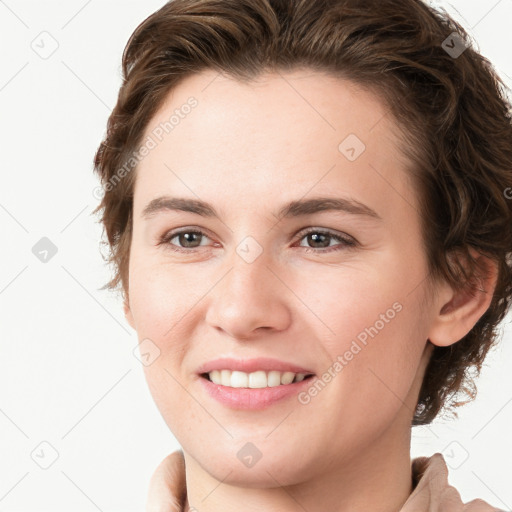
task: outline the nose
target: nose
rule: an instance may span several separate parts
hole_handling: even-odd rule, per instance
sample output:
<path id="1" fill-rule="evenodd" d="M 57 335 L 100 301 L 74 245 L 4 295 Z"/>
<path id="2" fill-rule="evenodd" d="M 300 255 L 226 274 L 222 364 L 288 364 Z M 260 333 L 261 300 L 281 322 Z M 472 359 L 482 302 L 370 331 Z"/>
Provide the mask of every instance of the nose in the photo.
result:
<path id="1" fill-rule="evenodd" d="M 280 274 L 279 268 L 271 268 L 268 259 L 261 255 L 254 261 L 249 263 L 235 253 L 229 270 L 209 295 L 209 302 L 206 317 L 206 322 L 215 329 L 219 330 L 236 339 L 247 340 L 263 335 L 267 336 L 274 331 L 282 331 L 288 328 L 291 320 L 290 301 L 293 295 L 282 281 L 286 281 L 285 276 L 276 277 Z"/>

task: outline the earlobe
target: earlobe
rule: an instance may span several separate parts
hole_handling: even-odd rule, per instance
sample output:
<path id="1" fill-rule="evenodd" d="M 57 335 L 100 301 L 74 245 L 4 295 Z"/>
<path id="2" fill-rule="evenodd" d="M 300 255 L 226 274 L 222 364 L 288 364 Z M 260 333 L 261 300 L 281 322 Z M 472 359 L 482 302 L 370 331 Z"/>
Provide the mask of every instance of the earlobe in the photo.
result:
<path id="1" fill-rule="evenodd" d="M 497 263 L 471 249 L 471 254 L 478 262 L 479 266 L 482 270 L 473 283 L 469 283 L 465 288 L 456 290 L 446 283 L 442 284 L 442 289 L 437 298 L 436 305 L 437 310 L 431 326 L 428 338 L 433 345 L 440 346 L 448 346 L 457 342 L 467 335 L 489 307 L 496 287 L 498 270 Z"/>

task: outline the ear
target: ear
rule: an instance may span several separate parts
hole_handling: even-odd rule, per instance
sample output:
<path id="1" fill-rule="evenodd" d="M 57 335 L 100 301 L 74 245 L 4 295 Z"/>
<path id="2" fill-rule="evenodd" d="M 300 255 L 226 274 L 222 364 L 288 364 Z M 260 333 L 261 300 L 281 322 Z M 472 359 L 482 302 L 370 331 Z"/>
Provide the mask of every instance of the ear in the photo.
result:
<path id="1" fill-rule="evenodd" d="M 431 325 L 428 338 L 433 345 L 440 346 L 450 346 L 463 338 L 475 325 L 489 307 L 495 290 L 498 274 L 498 268 L 496 262 L 478 253 L 472 247 L 469 252 L 477 260 L 478 264 L 474 280 L 461 290 L 455 290 L 446 282 L 439 285 L 438 292 L 435 303 L 435 315 Z"/>
<path id="2" fill-rule="evenodd" d="M 129 305 L 129 297 L 127 296 L 125 297 L 123 306 L 124 310 L 124 314 L 127 321 L 131 327 L 136 331 L 134 319 Z"/>

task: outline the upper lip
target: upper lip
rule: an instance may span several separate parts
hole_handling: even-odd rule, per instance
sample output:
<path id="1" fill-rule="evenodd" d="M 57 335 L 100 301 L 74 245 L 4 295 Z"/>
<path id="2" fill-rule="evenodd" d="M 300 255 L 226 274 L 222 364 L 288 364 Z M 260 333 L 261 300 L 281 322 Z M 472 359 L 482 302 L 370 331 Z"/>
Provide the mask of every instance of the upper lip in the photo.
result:
<path id="1" fill-rule="evenodd" d="M 274 371 L 313 374 L 314 372 L 299 366 L 295 364 L 271 358 L 258 358 L 246 359 L 224 358 L 220 358 L 208 362 L 199 367 L 197 371 L 198 374 L 208 373 L 215 370 L 222 370 L 241 371 L 247 373 L 255 372 L 259 370 L 268 371 Z"/>

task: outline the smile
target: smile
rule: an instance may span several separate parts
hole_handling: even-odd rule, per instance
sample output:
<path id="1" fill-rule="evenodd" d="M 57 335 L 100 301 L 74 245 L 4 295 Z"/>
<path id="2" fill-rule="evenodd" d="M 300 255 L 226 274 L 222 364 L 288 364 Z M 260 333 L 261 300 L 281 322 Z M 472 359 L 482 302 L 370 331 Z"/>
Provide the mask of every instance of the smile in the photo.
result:
<path id="1" fill-rule="evenodd" d="M 263 410 L 286 399 L 293 399 L 304 389 L 310 385 L 310 380 L 316 376 L 311 368 L 306 367 L 287 361 L 267 357 L 245 358 L 222 357 L 205 363 L 196 369 L 196 374 L 203 391 L 217 402 L 230 409 Z"/>
<path id="2" fill-rule="evenodd" d="M 313 376 L 310 374 L 298 373 L 287 371 L 283 372 L 279 371 L 268 371 L 260 370 L 249 373 L 241 371 L 232 371 L 228 369 L 216 370 L 201 375 L 205 378 L 215 384 L 233 388 L 246 388 L 257 389 L 287 385 L 300 382 L 307 378 Z"/>

